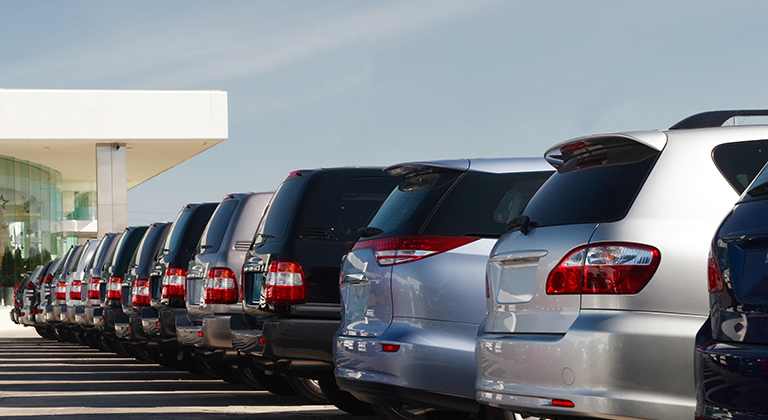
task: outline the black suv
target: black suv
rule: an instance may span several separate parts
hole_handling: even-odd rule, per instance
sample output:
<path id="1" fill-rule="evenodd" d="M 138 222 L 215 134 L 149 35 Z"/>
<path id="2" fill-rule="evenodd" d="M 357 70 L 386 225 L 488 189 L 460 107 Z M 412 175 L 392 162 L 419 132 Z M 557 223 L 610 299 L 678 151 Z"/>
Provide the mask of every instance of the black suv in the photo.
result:
<path id="1" fill-rule="evenodd" d="M 333 373 L 332 340 L 341 318 L 338 278 L 341 258 L 358 237 L 357 230 L 364 227 L 399 181 L 398 177 L 389 177 L 379 168 L 349 167 L 293 171 L 277 190 L 260 223 L 243 266 L 243 297 L 245 314 L 241 317 L 232 317 L 230 325 L 234 348 L 252 356 L 255 366 L 269 373 L 285 374 L 291 377 L 316 379 L 326 397 L 337 407 L 352 413 L 370 413 L 370 407 L 337 388 Z"/>
<path id="2" fill-rule="evenodd" d="M 148 338 L 167 348 L 174 349 L 178 348 L 175 329 L 176 316 L 186 314 L 186 306 L 185 302 L 187 269 L 202 233 L 219 203 L 195 203 L 184 206 L 171 226 L 160 251 L 160 256 L 155 262 L 150 272 L 149 284 L 150 292 L 150 306 L 141 308 L 141 316 L 143 331 L 147 334 Z"/>

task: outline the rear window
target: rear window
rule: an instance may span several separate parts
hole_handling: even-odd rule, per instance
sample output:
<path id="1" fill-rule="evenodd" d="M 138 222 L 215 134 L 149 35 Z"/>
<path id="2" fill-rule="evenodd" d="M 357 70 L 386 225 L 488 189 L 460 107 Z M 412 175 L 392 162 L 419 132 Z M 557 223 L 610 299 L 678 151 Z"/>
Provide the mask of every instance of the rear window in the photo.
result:
<path id="1" fill-rule="evenodd" d="M 416 234 L 449 236 L 498 237 L 506 231 L 510 220 L 520 213 L 534 194 L 552 172 L 535 172 L 498 174 L 478 172 L 445 171 L 417 175 L 408 177 L 393 191 L 369 225 L 381 229 L 389 236 L 412 235 Z"/>
<path id="2" fill-rule="evenodd" d="M 351 242 L 357 239 L 357 230 L 365 226 L 372 216 L 379 208 L 393 189 L 393 181 L 388 178 L 355 178 L 345 181 L 341 186 L 334 205 L 332 228 L 336 236 L 343 241 Z"/>
<path id="3" fill-rule="evenodd" d="M 256 232 L 254 239 L 254 243 L 277 241 L 282 240 L 288 223 L 291 217 L 300 192 L 305 183 L 305 178 L 297 176 L 285 180 L 275 193 L 266 209 L 263 217 Z"/>
<path id="4" fill-rule="evenodd" d="M 634 144 L 611 150 L 602 150 L 599 155 L 593 156 L 586 154 L 580 157 L 578 162 L 572 164 L 574 170 L 555 173 L 532 198 L 523 213 L 539 227 L 570 224 L 615 222 L 625 217 L 657 159 L 659 153 L 641 144 Z M 622 157 L 637 156 L 639 160 L 622 161 L 616 164 L 605 164 L 601 162 L 611 162 L 611 154 L 620 153 Z M 566 162 L 563 167 L 568 166 L 572 162 Z"/>
<path id="5" fill-rule="evenodd" d="M 209 252 L 213 253 L 218 252 L 225 233 L 230 222 L 232 215 L 239 204 L 239 200 L 231 199 L 221 202 L 217 207 L 205 230 L 202 235 L 200 240 L 198 252 Z"/>
<path id="6" fill-rule="evenodd" d="M 712 155 L 714 163 L 733 188 L 740 194 L 744 192 L 746 188 L 757 175 L 768 160 L 768 140 L 753 141 L 724 144 L 716 147 L 713 151 Z"/>
<path id="7" fill-rule="evenodd" d="M 176 219 L 173 223 L 167 236 L 162 249 L 170 254 L 174 254 L 179 246 L 181 239 L 192 214 L 192 210 L 189 208 L 184 208 L 178 215 Z"/>

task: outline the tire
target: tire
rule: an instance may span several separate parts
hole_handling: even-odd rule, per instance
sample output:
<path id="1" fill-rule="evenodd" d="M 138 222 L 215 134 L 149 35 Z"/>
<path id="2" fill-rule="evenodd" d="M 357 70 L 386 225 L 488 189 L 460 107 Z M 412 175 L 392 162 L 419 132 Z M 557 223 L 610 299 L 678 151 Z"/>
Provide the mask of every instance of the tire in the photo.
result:
<path id="1" fill-rule="evenodd" d="M 337 384 L 334 376 L 327 376 L 318 380 L 319 385 L 325 395 L 331 403 L 341 410 L 354 415 L 374 415 L 376 414 L 370 404 L 358 400 L 349 393 L 340 389 Z"/>
<path id="2" fill-rule="evenodd" d="M 240 377 L 243 383 L 255 389 L 262 389 L 276 395 L 287 396 L 297 395 L 295 391 L 284 377 L 276 374 L 268 374 L 259 368 L 241 365 L 235 370 L 236 374 Z M 253 385 L 259 385 L 257 388 Z"/>
<path id="3" fill-rule="evenodd" d="M 317 380 L 297 377 L 293 376 L 288 376 L 287 378 L 288 382 L 297 394 L 314 403 L 319 404 L 330 404 L 329 400 L 323 393 L 322 389 L 321 389 Z"/>
<path id="4" fill-rule="evenodd" d="M 392 420 L 467 420 L 471 418 L 471 414 L 462 412 L 427 409 L 420 409 L 418 408 L 410 409 L 402 407 L 371 405 L 376 414 L 385 419 Z"/>
<path id="5" fill-rule="evenodd" d="M 38 335 L 40 335 L 42 338 L 50 340 L 51 338 L 47 330 L 47 328 L 38 326 L 37 326 L 34 327 Z"/>
<path id="6" fill-rule="evenodd" d="M 215 378 L 223 380 L 226 382 L 234 384 L 242 384 L 242 382 L 236 374 L 231 366 L 225 363 L 215 361 L 199 356 L 194 356 L 195 363 L 200 369 L 202 373 Z"/>

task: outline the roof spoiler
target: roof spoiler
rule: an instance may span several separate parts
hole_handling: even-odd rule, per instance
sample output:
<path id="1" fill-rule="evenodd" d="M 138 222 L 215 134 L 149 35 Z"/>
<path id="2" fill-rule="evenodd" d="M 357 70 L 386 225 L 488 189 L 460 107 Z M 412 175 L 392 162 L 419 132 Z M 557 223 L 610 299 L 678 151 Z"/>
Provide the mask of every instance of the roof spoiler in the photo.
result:
<path id="1" fill-rule="evenodd" d="M 755 110 L 727 110 L 703 112 L 686 118 L 672 126 L 670 130 L 703 128 L 718 127 L 722 126 L 725 122 L 734 117 L 742 116 L 746 117 L 751 116 L 768 116 L 768 109 L 759 109 Z"/>

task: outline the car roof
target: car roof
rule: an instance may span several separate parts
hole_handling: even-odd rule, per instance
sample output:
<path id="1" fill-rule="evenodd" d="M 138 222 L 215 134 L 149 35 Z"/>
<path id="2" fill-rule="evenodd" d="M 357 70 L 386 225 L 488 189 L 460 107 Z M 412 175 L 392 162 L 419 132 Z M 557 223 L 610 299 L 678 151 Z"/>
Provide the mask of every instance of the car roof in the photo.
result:
<path id="1" fill-rule="evenodd" d="M 402 163 L 390 166 L 383 170 L 391 175 L 399 175 L 416 172 L 420 172 L 428 168 L 441 168 L 462 171 L 470 170 L 480 172 L 495 173 L 547 171 L 552 169 L 543 158 L 530 157 L 528 158 L 481 158 L 410 162 Z"/>

